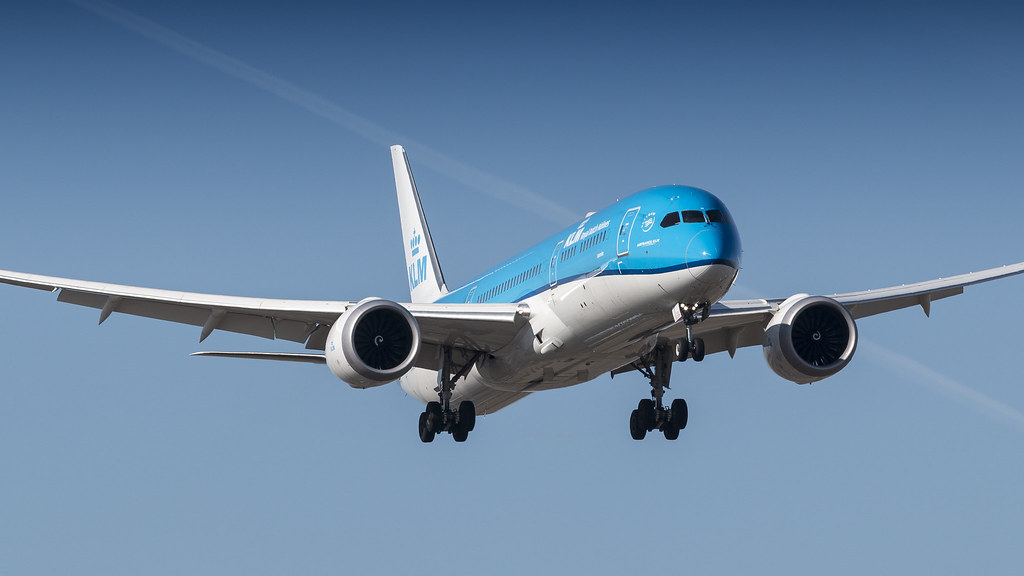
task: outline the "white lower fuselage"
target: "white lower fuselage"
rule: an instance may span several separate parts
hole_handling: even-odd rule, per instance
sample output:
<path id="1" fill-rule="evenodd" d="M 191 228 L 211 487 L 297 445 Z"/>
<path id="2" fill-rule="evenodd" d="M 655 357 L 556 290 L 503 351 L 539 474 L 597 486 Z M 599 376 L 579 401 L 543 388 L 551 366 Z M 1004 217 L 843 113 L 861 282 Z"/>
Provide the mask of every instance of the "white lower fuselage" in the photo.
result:
<path id="1" fill-rule="evenodd" d="M 531 311 L 530 320 L 510 344 L 479 360 L 466 377 L 457 381 L 452 398 L 454 406 L 464 400 L 474 401 L 478 414 L 493 413 L 535 391 L 566 387 L 586 382 L 637 359 L 656 344 L 659 330 L 679 319 L 672 313 L 680 306 L 710 305 L 722 298 L 736 279 L 737 268 L 724 264 L 712 264 L 695 268 L 685 268 L 663 273 L 624 275 L 608 274 L 579 279 L 560 285 L 524 300 Z M 438 399 L 438 375 L 436 371 L 416 368 L 400 379 L 403 390 L 424 403 Z"/>

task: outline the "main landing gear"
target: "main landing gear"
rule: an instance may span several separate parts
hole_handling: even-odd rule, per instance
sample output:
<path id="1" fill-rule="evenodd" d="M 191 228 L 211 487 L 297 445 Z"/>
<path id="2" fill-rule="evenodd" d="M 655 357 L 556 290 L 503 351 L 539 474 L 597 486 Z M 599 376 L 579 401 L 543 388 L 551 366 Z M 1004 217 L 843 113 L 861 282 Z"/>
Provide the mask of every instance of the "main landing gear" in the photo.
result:
<path id="1" fill-rule="evenodd" d="M 451 396 L 457 380 L 465 376 L 476 361 L 478 355 L 468 362 L 456 373 L 452 375 L 452 353 L 450 348 L 444 348 L 442 368 L 438 374 L 438 385 L 436 389 L 440 400 L 427 403 L 425 411 L 419 416 L 419 435 L 422 442 L 427 443 L 432 442 L 436 434 L 443 432 L 451 433 L 455 442 L 464 442 L 475 426 L 476 413 L 474 403 L 470 401 L 462 401 L 456 410 L 451 410 Z"/>
<path id="2" fill-rule="evenodd" d="M 690 356 L 697 362 L 704 360 L 705 346 L 703 339 L 692 337 L 692 327 L 697 321 L 686 321 L 687 338 L 673 343 L 669 342 L 659 344 L 647 355 L 633 363 L 633 367 L 648 378 L 652 387 L 650 399 L 642 399 L 635 410 L 631 414 L 629 424 L 631 437 L 636 440 L 643 440 L 649 431 L 660 430 L 669 441 L 677 439 L 681 430 L 685 428 L 688 420 L 688 408 L 685 400 L 681 398 L 674 399 L 669 408 L 665 408 L 663 401 L 664 391 L 669 387 L 672 364 L 675 360 L 684 361 Z"/>

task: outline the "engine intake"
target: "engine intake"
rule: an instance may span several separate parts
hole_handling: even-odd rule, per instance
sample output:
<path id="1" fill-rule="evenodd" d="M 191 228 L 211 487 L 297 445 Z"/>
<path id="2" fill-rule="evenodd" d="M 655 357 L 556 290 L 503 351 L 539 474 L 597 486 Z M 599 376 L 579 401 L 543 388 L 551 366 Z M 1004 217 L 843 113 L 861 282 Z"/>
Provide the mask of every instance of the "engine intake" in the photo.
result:
<path id="1" fill-rule="evenodd" d="M 379 386 L 398 379 L 412 369 L 419 352 L 421 339 L 418 323 L 408 310 L 394 302 L 381 299 L 366 299 L 346 311 L 332 327 L 328 335 L 326 349 L 327 363 L 333 374 L 354 388 L 366 388 Z"/>
<path id="2" fill-rule="evenodd" d="M 796 295 L 785 301 L 769 323 L 765 332 L 763 349 L 766 360 L 775 373 L 784 378 L 799 384 L 811 383 L 833 375 L 845 367 L 853 357 L 857 342 L 857 330 L 855 321 L 849 311 L 835 300 L 821 296 Z"/>

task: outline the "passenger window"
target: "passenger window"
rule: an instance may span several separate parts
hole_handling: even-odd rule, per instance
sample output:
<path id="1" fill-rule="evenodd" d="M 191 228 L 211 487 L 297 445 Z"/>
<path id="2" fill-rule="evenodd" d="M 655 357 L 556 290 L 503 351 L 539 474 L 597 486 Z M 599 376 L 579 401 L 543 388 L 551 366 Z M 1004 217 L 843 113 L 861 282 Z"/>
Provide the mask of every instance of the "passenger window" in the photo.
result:
<path id="1" fill-rule="evenodd" d="M 680 216 L 679 212 L 671 212 L 666 214 L 661 222 L 660 226 L 664 228 L 670 227 L 679 224 L 680 220 Z"/>
<path id="2" fill-rule="evenodd" d="M 683 222 L 686 223 L 705 223 L 705 218 L 703 212 L 696 210 L 687 210 L 682 212 Z"/>
<path id="3" fill-rule="evenodd" d="M 708 221 L 712 223 L 727 223 L 724 213 L 718 210 L 708 210 L 707 213 Z"/>

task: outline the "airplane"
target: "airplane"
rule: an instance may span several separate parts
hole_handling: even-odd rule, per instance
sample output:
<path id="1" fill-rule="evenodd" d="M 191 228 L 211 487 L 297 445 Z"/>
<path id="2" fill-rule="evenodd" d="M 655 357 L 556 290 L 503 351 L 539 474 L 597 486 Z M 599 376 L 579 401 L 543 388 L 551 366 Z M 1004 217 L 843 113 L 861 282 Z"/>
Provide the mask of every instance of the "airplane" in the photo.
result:
<path id="1" fill-rule="evenodd" d="M 738 348 L 761 346 L 768 365 L 780 377 L 802 385 L 832 376 L 848 365 L 858 347 L 857 319 L 918 305 L 929 315 L 931 302 L 963 293 L 964 287 L 1023 273 L 1024 263 L 913 284 L 829 296 L 802 294 L 777 299 L 722 300 L 737 279 L 742 252 L 737 224 L 724 203 L 708 191 L 676 184 L 646 189 L 582 219 L 452 291 L 447 288 L 404 147 L 391 146 L 410 293 L 408 304 L 373 297 L 357 301 L 278 300 L 193 293 L 100 283 L 0 270 L 0 283 L 57 292 L 57 301 L 100 309 L 99 324 L 116 312 L 199 326 L 201 343 L 216 329 L 303 344 L 308 352 L 197 352 L 192 355 L 326 364 L 335 377 L 360 390 L 398 381 L 405 392 L 426 404 L 417 424 L 421 442 L 432 442 L 437 434 L 449 433 L 457 443 L 466 441 L 479 415 L 494 413 L 532 393 L 585 383 L 603 375 L 638 371 L 650 381 L 650 397 L 641 399 L 628 420 L 631 437 L 639 441 L 655 430 L 674 441 L 688 423 L 688 406 L 683 398 L 664 400 L 674 363 L 722 352 L 734 356 Z"/>

